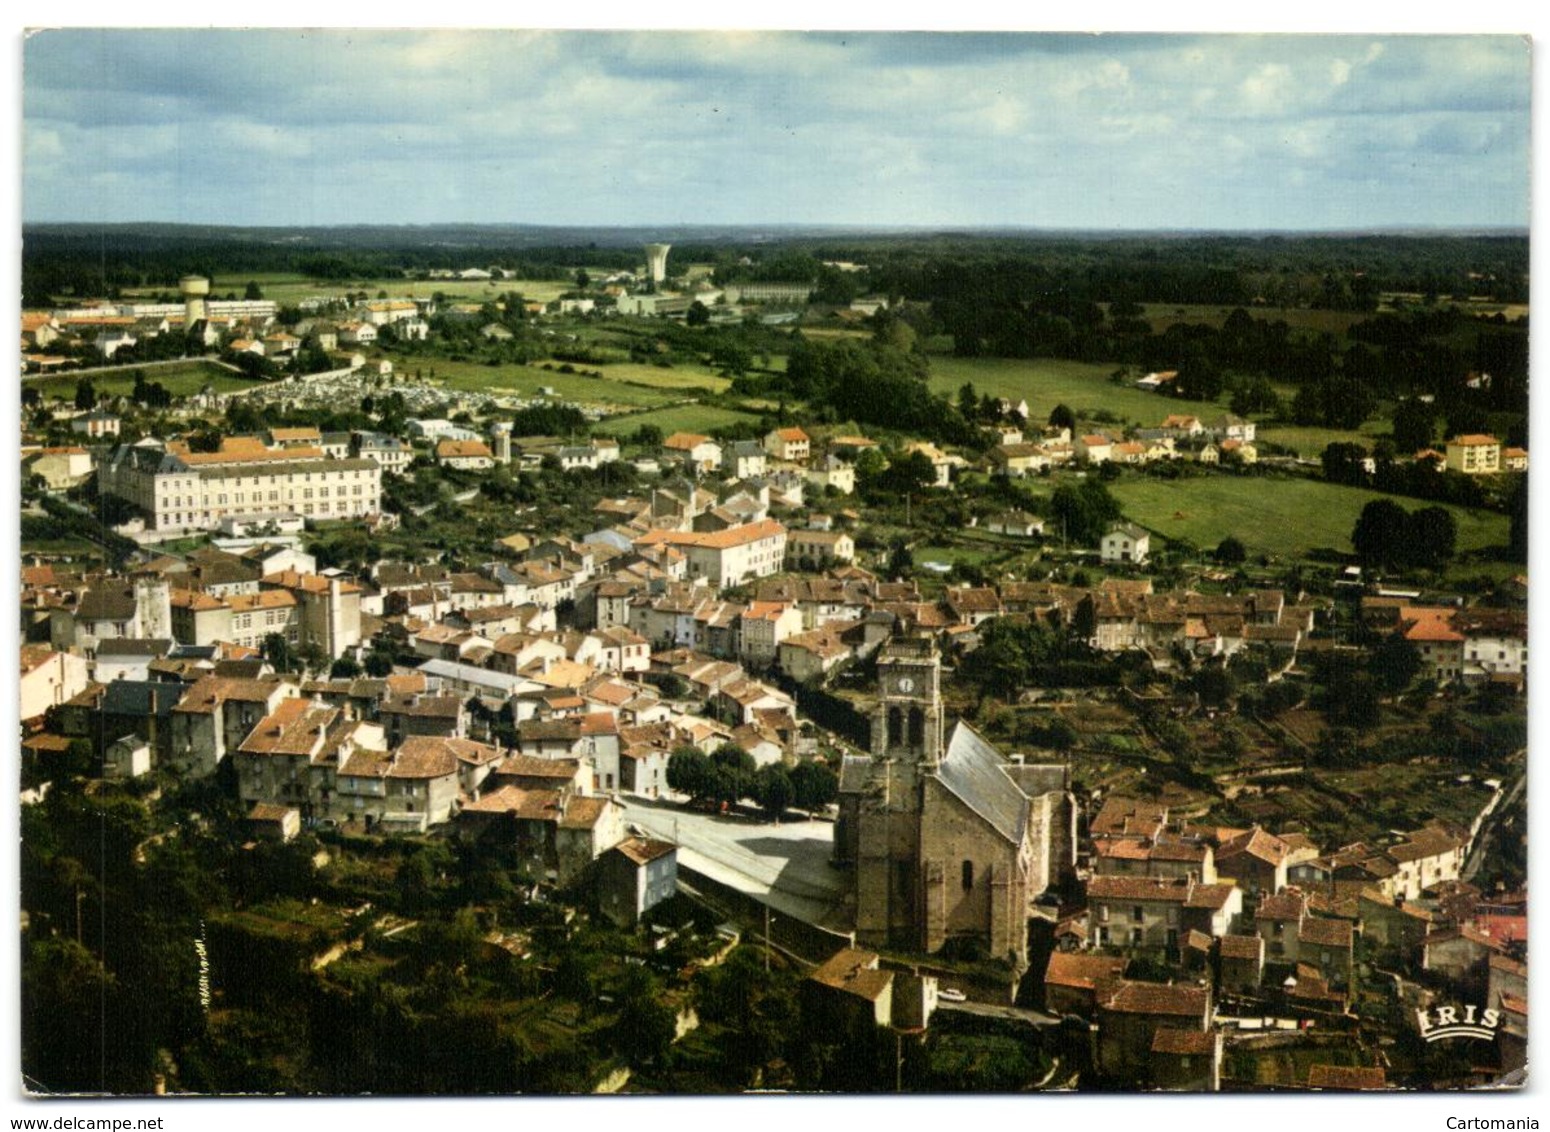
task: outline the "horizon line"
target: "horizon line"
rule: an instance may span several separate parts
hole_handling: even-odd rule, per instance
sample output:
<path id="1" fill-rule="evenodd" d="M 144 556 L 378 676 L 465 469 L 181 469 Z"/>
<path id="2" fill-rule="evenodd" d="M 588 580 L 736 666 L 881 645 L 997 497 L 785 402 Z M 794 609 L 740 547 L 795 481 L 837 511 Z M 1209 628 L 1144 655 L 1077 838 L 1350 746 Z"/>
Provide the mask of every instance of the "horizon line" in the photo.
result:
<path id="1" fill-rule="evenodd" d="M 648 229 L 706 231 L 748 230 L 777 231 L 821 230 L 863 233 L 943 233 L 1016 232 L 1066 234 L 1143 234 L 1166 233 L 1242 235 L 1358 235 L 1414 233 L 1483 232 L 1531 235 L 1531 224 L 1501 223 L 1394 223 L 1370 226 L 1246 227 L 1154 226 L 1116 227 L 976 222 L 972 223 L 926 222 L 887 224 L 820 221 L 770 223 L 754 221 L 707 222 L 703 221 L 604 223 L 552 221 L 393 221 L 330 223 L 247 223 L 148 219 L 108 221 L 39 219 L 22 221 L 22 228 L 51 227 L 98 229 L 149 227 L 193 229 L 208 228 L 242 231 L 353 231 L 384 229 L 409 231 L 439 228 L 628 231 Z"/>

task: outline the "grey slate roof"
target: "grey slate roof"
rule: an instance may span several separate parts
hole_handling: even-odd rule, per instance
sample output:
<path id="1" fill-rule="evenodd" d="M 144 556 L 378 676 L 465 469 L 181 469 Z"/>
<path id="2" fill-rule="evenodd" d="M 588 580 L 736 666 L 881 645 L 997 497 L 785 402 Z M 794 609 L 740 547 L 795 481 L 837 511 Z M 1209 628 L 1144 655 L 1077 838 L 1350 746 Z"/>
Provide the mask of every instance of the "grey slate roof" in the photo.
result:
<path id="1" fill-rule="evenodd" d="M 182 684 L 173 682 L 117 680 L 106 685 L 101 707 L 104 714 L 142 718 L 154 715 L 160 717 L 168 716 L 187 690 Z"/>
<path id="2" fill-rule="evenodd" d="M 1027 816 L 1027 797 L 1007 773 L 1003 756 L 987 741 L 964 722 L 958 721 L 948 742 L 946 755 L 939 765 L 935 776 L 952 794 L 987 821 L 996 831 L 1013 843 L 1020 843 L 1023 837 Z"/>

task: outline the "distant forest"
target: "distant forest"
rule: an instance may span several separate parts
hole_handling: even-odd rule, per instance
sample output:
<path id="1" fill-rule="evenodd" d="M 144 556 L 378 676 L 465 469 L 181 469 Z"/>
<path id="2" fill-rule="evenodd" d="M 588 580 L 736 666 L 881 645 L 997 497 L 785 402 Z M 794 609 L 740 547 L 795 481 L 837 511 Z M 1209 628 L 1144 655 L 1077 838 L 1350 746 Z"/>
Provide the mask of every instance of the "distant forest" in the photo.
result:
<path id="1" fill-rule="evenodd" d="M 821 261 L 845 261 L 867 265 L 861 281 L 870 290 L 935 303 L 987 294 L 997 302 L 1152 303 L 1292 306 L 1361 311 L 1376 309 L 1379 292 L 1410 292 L 1439 299 L 1475 297 L 1508 304 L 1528 301 L 1529 242 L 1526 235 L 1073 235 L 994 233 L 768 235 L 731 229 L 686 231 L 674 245 L 673 263 L 714 263 L 718 278 L 818 278 Z M 40 225 L 23 228 L 23 298 L 26 306 L 44 306 L 75 296 L 110 296 L 126 288 L 173 287 L 184 274 L 290 273 L 341 282 L 497 264 L 532 279 L 568 278 L 577 268 L 628 270 L 644 258 L 635 239 L 671 238 L 675 231 L 555 229 L 500 227 L 375 227 L 291 230 L 159 225 Z"/>

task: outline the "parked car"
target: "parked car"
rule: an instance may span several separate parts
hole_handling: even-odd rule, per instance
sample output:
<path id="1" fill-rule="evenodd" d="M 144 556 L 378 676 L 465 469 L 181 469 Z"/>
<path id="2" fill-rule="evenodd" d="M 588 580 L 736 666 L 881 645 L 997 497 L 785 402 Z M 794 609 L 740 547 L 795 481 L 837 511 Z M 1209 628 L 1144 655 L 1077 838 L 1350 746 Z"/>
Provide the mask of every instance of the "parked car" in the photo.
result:
<path id="1" fill-rule="evenodd" d="M 963 991 L 953 988 L 940 988 L 938 991 L 938 999 L 950 1002 L 963 1002 L 967 1001 L 967 996 Z"/>

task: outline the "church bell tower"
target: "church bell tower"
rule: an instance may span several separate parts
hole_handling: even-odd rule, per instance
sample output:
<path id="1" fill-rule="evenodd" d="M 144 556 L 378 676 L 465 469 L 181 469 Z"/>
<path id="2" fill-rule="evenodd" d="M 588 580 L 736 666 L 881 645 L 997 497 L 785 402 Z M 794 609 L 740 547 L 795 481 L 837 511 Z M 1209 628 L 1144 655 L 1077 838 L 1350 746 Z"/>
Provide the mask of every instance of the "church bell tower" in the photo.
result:
<path id="1" fill-rule="evenodd" d="M 878 662 L 879 698 L 871 720 L 871 751 L 874 756 L 890 757 L 929 770 L 936 768 L 943 754 L 944 728 L 940 691 L 940 660 L 933 643 L 927 640 L 900 640 L 884 646 Z"/>

